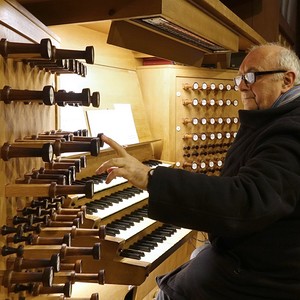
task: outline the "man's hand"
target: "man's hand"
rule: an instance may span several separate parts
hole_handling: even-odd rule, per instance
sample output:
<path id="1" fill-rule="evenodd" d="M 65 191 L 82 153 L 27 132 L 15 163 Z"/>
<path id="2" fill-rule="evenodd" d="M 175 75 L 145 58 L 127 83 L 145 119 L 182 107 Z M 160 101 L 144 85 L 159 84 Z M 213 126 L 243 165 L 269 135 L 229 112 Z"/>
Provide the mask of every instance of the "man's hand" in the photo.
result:
<path id="1" fill-rule="evenodd" d="M 108 175 L 106 179 L 106 183 L 110 183 L 114 178 L 119 177 L 123 177 L 129 181 L 135 186 L 142 189 L 146 190 L 148 182 L 148 172 L 150 168 L 132 156 L 128 154 L 126 150 L 123 147 L 113 140 L 104 135 L 100 138 L 113 149 L 116 151 L 118 158 L 113 158 L 105 162 L 96 170 L 96 174 L 100 174 L 107 171 Z"/>

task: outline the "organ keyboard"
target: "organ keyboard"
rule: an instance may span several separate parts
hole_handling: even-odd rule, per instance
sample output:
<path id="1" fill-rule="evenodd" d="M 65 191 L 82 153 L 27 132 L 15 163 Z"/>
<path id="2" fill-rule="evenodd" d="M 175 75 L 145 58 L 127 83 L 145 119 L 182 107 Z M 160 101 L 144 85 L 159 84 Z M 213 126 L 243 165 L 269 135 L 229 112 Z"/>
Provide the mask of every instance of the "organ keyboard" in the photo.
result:
<path id="1" fill-rule="evenodd" d="M 128 188 L 115 192 L 110 195 L 105 196 L 87 203 L 86 204 L 89 213 L 99 218 L 103 219 L 126 208 L 144 200 L 148 198 L 148 192 L 139 189 L 134 187 L 128 187 Z"/>
<path id="2" fill-rule="evenodd" d="M 94 175 L 85 177 L 79 180 L 75 180 L 73 184 L 82 184 L 87 181 L 92 180 L 94 181 L 94 192 L 99 192 L 110 188 L 127 182 L 126 178 L 118 177 L 114 180 L 108 184 L 105 183 L 105 181 L 107 174 L 100 174 L 98 175 Z M 172 165 L 169 163 L 167 163 L 151 159 L 153 160 L 147 160 L 143 162 L 144 164 L 148 165 L 153 168 L 160 166 L 170 167 Z M 76 196 L 80 197 L 78 198 L 85 197 L 83 196 L 85 195 L 81 194 Z"/>
<path id="3" fill-rule="evenodd" d="M 75 185 L 82 184 L 88 180 L 94 180 L 94 195 L 91 200 L 80 194 L 71 199 L 71 206 L 76 207 L 86 206 L 86 218 L 94 222 L 92 227 L 96 228 L 102 225 L 106 225 L 106 236 L 101 241 L 101 259 L 96 262 L 87 257 L 82 267 L 84 273 L 94 273 L 101 269 L 105 270 L 105 280 L 106 284 L 133 285 L 138 290 L 140 286 L 145 286 L 148 292 L 156 286 L 154 277 L 169 271 L 188 260 L 194 246 L 189 242 L 195 233 L 191 230 L 159 222 L 148 217 L 147 212 L 148 193 L 133 186 L 123 178 L 117 178 L 109 184 L 105 183 L 106 174 L 98 175 L 93 175 L 93 173 L 101 163 L 114 156 L 114 152 L 109 149 L 102 151 L 99 157 L 87 156 L 87 168 L 83 169 L 76 177 Z M 151 143 L 141 143 L 135 145 L 127 146 L 126 150 L 132 155 L 152 167 L 160 166 L 173 167 L 172 163 L 158 161 L 153 159 Z M 99 241 L 99 236 L 79 236 L 72 239 L 72 246 L 82 245 L 90 246 Z M 170 260 L 176 251 L 176 261 L 165 265 L 164 260 Z M 41 235 L 49 234 L 42 230 Z M 139 291 L 134 291 L 137 296 Z"/>

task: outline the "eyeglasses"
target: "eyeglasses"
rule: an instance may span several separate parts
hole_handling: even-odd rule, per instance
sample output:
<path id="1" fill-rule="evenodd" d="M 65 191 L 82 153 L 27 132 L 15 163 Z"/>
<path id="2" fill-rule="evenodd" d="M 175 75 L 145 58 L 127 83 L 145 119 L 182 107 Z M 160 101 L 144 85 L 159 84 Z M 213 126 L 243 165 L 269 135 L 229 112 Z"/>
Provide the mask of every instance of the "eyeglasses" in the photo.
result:
<path id="1" fill-rule="evenodd" d="M 243 75 L 236 76 L 233 80 L 235 85 L 238 86 L 241 84 L 242 80 L 244 80 L 246 84 L 252 84 L 256 81 L 256 77 L 260 75 L 265 75 L 269 74 L 282 73 L 286 72 L 286 70 L 273 70 L 269 71 L 263 71 L 253 72 L 249 72 Z"/>

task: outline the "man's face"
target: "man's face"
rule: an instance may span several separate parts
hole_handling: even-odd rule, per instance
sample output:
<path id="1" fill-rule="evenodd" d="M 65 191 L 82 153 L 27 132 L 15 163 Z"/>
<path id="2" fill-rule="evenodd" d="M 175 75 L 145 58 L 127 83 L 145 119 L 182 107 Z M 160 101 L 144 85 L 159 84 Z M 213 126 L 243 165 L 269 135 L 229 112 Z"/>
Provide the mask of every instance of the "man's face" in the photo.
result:
<path id="1" fill-rule="evenodd" d="M 279 76 L 276 74 L 265 74 L 256 76 L 256 79 L 254 83 L 250 84 L 246 83 L 243 79 L 239 87 L 241 94 L 241 99 L 244 106 L 244 109 L 249 110 L 265 109 L 270 108 L 275 101 L 283 92 L 283 75 Z M 259 48 L 249 53 L 244 60 L 240 67 L 239 72 L 240 75 L 243 75 L 248 72 L 263 71 L 268 71 L 280 69 L 275 63 L 274 58 L 272 61 L 272 53 L 276 56 L 276 51 L 270 47 L 266 48 Z"/>

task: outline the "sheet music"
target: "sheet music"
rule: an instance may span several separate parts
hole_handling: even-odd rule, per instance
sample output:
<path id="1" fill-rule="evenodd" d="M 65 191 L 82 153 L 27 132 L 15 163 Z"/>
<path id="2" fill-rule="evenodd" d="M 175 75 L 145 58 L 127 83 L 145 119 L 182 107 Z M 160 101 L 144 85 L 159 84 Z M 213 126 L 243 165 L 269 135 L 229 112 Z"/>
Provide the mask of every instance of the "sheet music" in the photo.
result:
<path id="1" fill-rule="evenodd" d="M 134 144 L 139 142 L 138 135 L 136 129 L 130 104 L 114 104 L 114 109 L 105 109 L 91 110 L 87 111 L 87 117 L 92 136 L 97 136 L 99 133 L 103 133 L 109 137 L 115 140 L 122 145 Z M 103 148 L 109 148 L 105 144 Z"/>
<path id="2" fill-rule="evenodd" d="M 67 105 L 64 107 L 60 107 L 60 128 L 64 131 L 75 131 L 83 129 L 88 129 L 88 126 L 86 118 L 86 114 L 82 107 L 81 106 L 77 107 Z"/>

